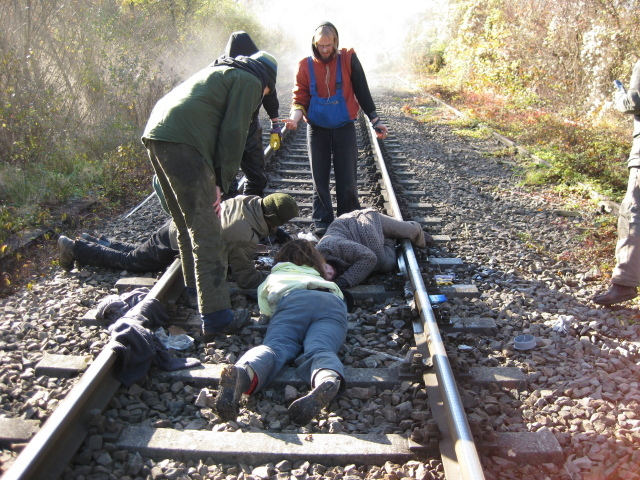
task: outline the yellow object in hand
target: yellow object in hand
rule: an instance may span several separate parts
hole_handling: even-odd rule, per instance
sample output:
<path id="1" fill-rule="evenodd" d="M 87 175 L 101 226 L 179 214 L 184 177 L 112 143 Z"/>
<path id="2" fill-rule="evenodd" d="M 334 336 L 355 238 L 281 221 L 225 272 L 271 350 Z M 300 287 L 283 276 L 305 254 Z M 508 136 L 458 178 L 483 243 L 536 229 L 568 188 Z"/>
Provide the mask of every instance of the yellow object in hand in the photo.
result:
<path id="1" fill-rule="evenodd" d="M 270 145 L 273 150 L 276 151 L 280 148 L 281 144 L 281 139 L 279 134 L 277 133 L 271 133 L 270 136 Z"/>

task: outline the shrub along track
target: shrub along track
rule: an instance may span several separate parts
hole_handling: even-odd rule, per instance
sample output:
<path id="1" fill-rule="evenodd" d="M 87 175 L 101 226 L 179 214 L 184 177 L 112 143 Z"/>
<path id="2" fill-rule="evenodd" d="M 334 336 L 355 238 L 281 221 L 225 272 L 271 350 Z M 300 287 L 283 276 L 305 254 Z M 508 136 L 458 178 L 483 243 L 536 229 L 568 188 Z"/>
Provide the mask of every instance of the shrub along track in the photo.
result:
<path id="1" fill-rule="evenodd" d="M 454 271 L 457 283 L 477 286 L 480 298 L 450 296 L 450 315 L 471 326 L 481 318 L 493 320 L 499 329 L 493 337 L 472 329 L 447 335 L 453 357 L 463 372 L 482 366 L 518 367 L 529 376 L 525 390 L 460 382 L 461 394 L 473 422 L 486 430 L 488 421 L 495 432 L 547 431 L 560 441 L 566 463 L 517 466 L 508 459 L 483 454 L 486 478 L 587 478 L 587 471 L 621 474 L 635 468 L 632 446 L 636 436 L 634 409 L 637 404 L 636 327 L 623 325 L 636 311 L 594 309 L 585 301 L 596 287 L 578 268 L 556 259 L 563 249 L 579 244 L 576 235 L 581 217 L 558 216 L 561 207 L 548 192 L 525 191 L 515 184 L 511 165 L 484 156 L 500 146 L 484 140 L 459 140 L 447 127 L 417 124 L 400 113 L 402 103 L 383 93 L 376 99 L 381 113 L 402 145 L 402 153 L 418 181 L 444 222 L 442 233 L 451 235 L 453 242 L 428 249 L 429 258 L 457 257 L 465 262 L 455 266 L 436 261 L 425 270 Z M 107 336 L 99 326 L 87 327 L 77 319 L 113 289 L 119 274 L 87 268 L 67 274 L 55 269 L 37 285 L 3 302 L 2 363 L 2 407 L 9 417 L 46 418 L 72 381 L 50 377 L 35 369 L 44 347 L 51 353 L 94 355 L 104 347 Z M 424 478 L 443 475 L 438 459 L 387 466 L 382 470 L 365 464 L 346 467 L 278 464 L 274 470 L 264 465 L 221 465 L 203 459 L 199 462 L 151 461 L 114 447 L 107 436 L 93 435 L 82 448 L 68 476 L 98 478 L 118 475 L 178 478 L 183 474 L 193 478 L 233 476 L 307 475 L 375 477 L 386 475 Z M 171 417 L 160 421 L 185 430 L 205 428 L 212 421 L 214 430 L 289 428 L 281 407 L 286 404 L 281 385 L 248 400 L 239 425 L 221 425 L 206 411 L 213 389 L 203 392 L 198 385 L 150 377 L 149 384 L 119 392 L 107 413 L 127 422 L 146 418 L 150 407 Z M 415 423 L 428 420 L 415 414 L 415 408 L 427 404 L 426 391 L 418 382 L 404 382 L 400 386 L 380 391 L 358 386 L 306 433 L 334 430 L 352 433 L 371 430 L 372 426 L 395 428 L 410 434 Z M 388 306 L 364 299 L 358 317 L 363 325 L 345 354 L 346 365 L 395 367 L 407 352 L 406 327 L 392 328 L 404 323 L 406 298 L 396 297 Z M 247 346 L 231 338 L 185 352 L 206 362 L 233 362 Z M 135 220 L 116 222 L 123 239 L 139 240 L 164 220 L 152 204 Z M 514 335 L 532 332 L 540 341 L 534 351 L 518 352 L 511 347 Z M 558 315 L 573 315 L 575 325 L 565 334 L 550 330 Z M 398 278 L 373 278 L 371 283 L 397 286 Z M 250 333 L 249 343 L 260 342 L 260 329 Z M 4 450 L 3 461 L 15 455 L 11 450 Z M 244 305 L 247 299 L 238 295 L 236 305 Z M 133 225 L 146 224 L 131 234 Z M 397 148 L 388 141 L 390 152 Z"/>

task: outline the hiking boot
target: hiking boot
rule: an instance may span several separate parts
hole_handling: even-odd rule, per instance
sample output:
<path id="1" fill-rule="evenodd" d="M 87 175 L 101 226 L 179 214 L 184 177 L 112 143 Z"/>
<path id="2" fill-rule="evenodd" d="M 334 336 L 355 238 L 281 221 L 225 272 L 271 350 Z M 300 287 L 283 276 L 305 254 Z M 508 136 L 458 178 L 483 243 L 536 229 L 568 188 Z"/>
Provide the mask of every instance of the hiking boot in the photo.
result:
<path id="1" fill-rule="evenodd" d="M 323 408 L 331 402 L 338 392 L 340 384 L 339 380 L 325 380 L 308 393 L 307 395 L 296 400 L 288 407 L 288 412 L 292 421 L 300 425 L 305 425 L 318 415 Z"/>
<path id="2" fill-rule="evenodd" d="M 611 284 L 611 286 L 607 293 L 594 296 L 591 300 L 595 303 L 603 305 L 610 305 L 624 302 L 635 298 L 638 294 L 636 287 L 626 286 L 615 284 Z"/>
<path id="3" fill-rule="evenodd" d="M 229 365 L 222 370 L 217 395 L 214 401 L 213 409 L 222 420 L 227 421 L 235 421 L 238 415 L 238 404 L 241 398 L 241 395 L 249 389 L 251 384 L 247 370 L 244 368 L 233 365 Z"/>
<path id="4" fill-rule="evenodd" d="M 229 309 L 209 314 L 202 315 L 203 322 L 202 331 L 203 342 L 210 343 L 218 336 L 232 334 L 241 331 L 249 322 L 251 318 L 251 313 L 246 309 L 239 309 L 235 312 L 233 312 Z M 230 322 L 225 322 L 221 328 L 216 328 L 215 325 L 220 319 L 218 318 L 225 315 L 231 315 L 233 316 Z"/>
<path id="5" fill-rule="evenodd" d="M 75 245 L 75 241 L 61 234 L 58 240 L 59 254 L 59 264 L 65 271 L 69 271 L 73 269 L 75 260 L 74 251 Z"/>

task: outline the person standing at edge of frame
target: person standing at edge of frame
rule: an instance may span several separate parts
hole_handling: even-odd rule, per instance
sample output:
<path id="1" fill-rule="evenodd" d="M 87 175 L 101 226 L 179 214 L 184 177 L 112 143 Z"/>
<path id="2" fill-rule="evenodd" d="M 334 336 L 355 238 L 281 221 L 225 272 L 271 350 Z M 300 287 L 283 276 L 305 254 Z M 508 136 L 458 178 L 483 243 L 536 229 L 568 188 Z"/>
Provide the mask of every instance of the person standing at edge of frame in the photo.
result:
<path id="1" fill-rule="evenodd" d="M 357 185 L 357 169 L 358 151 L 355 121 L 361 107 L 375 128 L 378 139 L 385 139 L 389 131 L 377 115 L 362 65 L 353 49 L 338 49 L 338 31 L 332 23 L 325 22 L 317 27 L 312 38 L 312 55 L 301 60 L 298 65 L 293 93 L 293 105 L 290 119 L 282 120 L 288 128 L 295 130 L 303 117 L 308 124 L 307 135 L 308 149 L 314 187 L 312 214 L 316 235 L 321 237 L 334 219 L 330 188 L 330 172 L 333 165 L 336 186 L 337 216 L 360 209 Z"/>
<path id="2" fill-rule="evenodd" d="M 230 184 L 238 172 L 252 116 L 266 94 L 275 89 L 277 70 L 277 60 L 267 52 L 260 51 L 250 57 L 221 57 L 179 85 L 158 101 L 153 109 L 142 137 L 169 210 L 178 230 L 178 244 L 186 288 L 196 288 L 203 335 L 230 333 L 240 329 L 250 320 L 250 314 L 245 308 L 233 313 L 227 281 L 227 249 L 222 237 L 220 217 L 222 192 L 227 192 Z"/>
<path id="3" fill-rule="evenodd" d="M 616 266 L 613 271 L 609 290 L 604 294 L 597 295 L 592 298 L 592 302 L 603 305 L 612 305 L 633 299 L 638 295 L 637 288 L 640 284 L 640 60 L 633 67 L 628 93 L 620 82 L 616 82 L 617 89 L 614 100 L 615 108 L 620 112 L 634 115 L 633 141 L 628 162 L 629 173 L 627 190 L 620 209 L 618 220 L 618 239 L 616 247 Z"/>
<path id="4" fill-rule="evenodd" d="M 260 106 L 254 112 L 249 129 L 241 161 L 241 168 L 246 178 L 243 194 L 264 197 L 264 190 L 267 186 L 267 178 L 265 172 L 265 157 L 262 142 L 262 129 L 259 119 Z M 281 129 L 278 125 L 279 119 L 279 102 L 275 88 L 263 97 L 262 106 L 271 120 L 270 141 L 271 148 L 275 151 L 279 149 L 281 140 Z M 243 31 L 232 32 L 229 38 L 224 54 L 229 57 L 235 57 L 241 55 L 247 56 L 255 54 L 259 50 L 249 34 Z M 238 182 L 234 179 L 231 184 L 229 196 L 235 196 L 238 192 Z"/>

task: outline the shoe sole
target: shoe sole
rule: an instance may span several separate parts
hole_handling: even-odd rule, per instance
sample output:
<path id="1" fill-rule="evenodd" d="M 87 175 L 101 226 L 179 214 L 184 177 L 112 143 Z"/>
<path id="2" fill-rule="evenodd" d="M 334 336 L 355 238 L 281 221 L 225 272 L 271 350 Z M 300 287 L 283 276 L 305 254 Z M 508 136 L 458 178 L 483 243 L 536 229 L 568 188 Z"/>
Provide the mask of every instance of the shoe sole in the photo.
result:
<path id="1" fill-rule="evenodd" d="M 225 421 L 235 421 L 238 415 L 238 408 L 236 394 L 236 389 L 238 381 L 238 370 L 234 367 L 226 367 L 222 370 L 221 374 L 218 392 L 216 399 L 214 403 L 214 407 L 219 417 Z"/>
<path id="2" fill-rule="evenodd" d="M 75 258 L 72 253 L 69 252 L 67 247 L 63 241 L 62 237 L 58 238 L 59 254 L 59 265 L 66 271 L 72 270 L 74 266 Z"/>
<path id="3" fill-rule="evenodd" d="M 322 383 L 305 396 L 295 401 L 289 406 L 288 410 L 290 418 L 296 423 L 301 425 L 305 425 L 318 415 L 322 409 L 330 403 L 335 397 L 339 388 L 339 383 L 329 381 Z"/>

